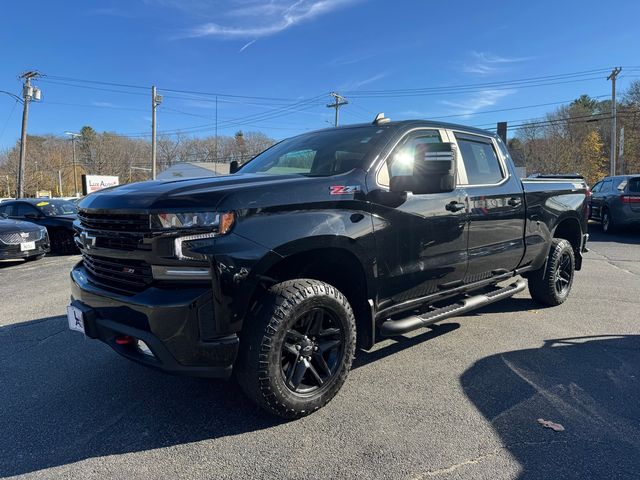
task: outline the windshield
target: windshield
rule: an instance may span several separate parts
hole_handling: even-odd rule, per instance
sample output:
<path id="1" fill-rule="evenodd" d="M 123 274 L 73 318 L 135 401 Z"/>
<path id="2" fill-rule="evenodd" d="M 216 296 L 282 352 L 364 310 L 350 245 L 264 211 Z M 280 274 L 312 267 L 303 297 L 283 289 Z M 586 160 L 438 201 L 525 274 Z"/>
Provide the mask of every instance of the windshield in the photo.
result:
<path id="1" fill-rule="evenodd" d="M 277 175 L 286 174 L 298 174 L 310 176 L 329 176 L 344 173 L 358 167 L 364 167 L 370 154 L 383 144 L 388 128 L 384 126 L 365 126 L 358 127 L 319 131 L 287 139 L 277 144 L 260 154 L 241 168 L 240 173 L 261 173 Z"/>
<path id="2" fill-rule="evenodd" d="M 71 215 L 77 214 L 78 208 L 76 204 L 70 201 L 62 200 L 48 200 L 37 203 L 36 206 L 42 211 L 44 215 L 48 216 L 52 216 Z"/>

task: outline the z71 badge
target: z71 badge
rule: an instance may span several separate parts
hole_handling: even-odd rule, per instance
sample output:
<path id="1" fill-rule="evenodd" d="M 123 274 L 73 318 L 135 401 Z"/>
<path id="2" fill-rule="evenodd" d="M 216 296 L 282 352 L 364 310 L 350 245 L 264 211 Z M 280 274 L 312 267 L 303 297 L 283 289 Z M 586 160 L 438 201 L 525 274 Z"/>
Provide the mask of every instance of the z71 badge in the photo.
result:
<path id="1" fill-rule="evenodd" d="M 356 185 L 349 186 L 341 185 L 330 186 L 330 195 L 345 195 L 354 194 L 360 191 L 360 186 Z"/>

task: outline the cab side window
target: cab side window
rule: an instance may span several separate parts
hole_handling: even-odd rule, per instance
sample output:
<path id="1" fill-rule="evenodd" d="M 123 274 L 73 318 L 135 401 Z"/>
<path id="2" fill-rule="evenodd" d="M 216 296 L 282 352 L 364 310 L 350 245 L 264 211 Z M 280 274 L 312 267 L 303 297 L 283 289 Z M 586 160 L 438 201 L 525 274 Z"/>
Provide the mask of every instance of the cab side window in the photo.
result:
<path id="1" fill-rule="evenodd" d="M 414 162 L 416 156 L 425 154 L 427 149 L 427 145 L 431 143 L 441 143 L 442 141 L 440 134 L 437 130 L 429 130 L 415 133 L 399 144 L 394 150 L 387 160 L 387 162 L 380 170 L 377 180 L 380 185 L 389 186 L 389 180 L 390 176 L 397 176 L 412 175 Z"/>
<path id="2" fill-rule="evenodd" d="M 39 212 L 32 206 L 28 204 L 24 203 L 20 203 L 15 206 L 14 207 L 14 216 L 20 217 L 24 217 L 28 214 L 33 214 L 38 215 Z"/>
<path id="3" fill-rule="evenodd" d="M 0 203 L 0 214 L 5 214 L 8 216 L 10 216 L 12 211 L 12 206 L 10 205 L 1 205 Z"/>
<path id="4" fill-rule="evenodd" d="M 491 139 L 475 135 L 464 134 L 456 132 L 455 135 L 460 151 L 467 176 L 468 185 L 474 185 L 493 184 L 498 183 L 505 178 L 505 173 L 503 170 L 493 146 Z"/>
<path id="5" fill-rule="evenodd" d="M 601 190 L 602 184 L 602 182 L 599 182 L 595 184 L 591 190 L 592 193 L 597 193 Z"/>

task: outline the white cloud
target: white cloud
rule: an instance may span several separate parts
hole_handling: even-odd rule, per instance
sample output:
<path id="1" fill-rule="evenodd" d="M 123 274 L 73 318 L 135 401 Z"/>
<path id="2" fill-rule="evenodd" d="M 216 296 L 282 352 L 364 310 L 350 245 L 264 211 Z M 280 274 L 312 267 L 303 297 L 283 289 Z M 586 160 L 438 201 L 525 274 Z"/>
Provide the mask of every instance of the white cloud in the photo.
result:
<path id="1" fill-rule="evenodd" d="M 468 96 L 465 100 L 459 101 L 450 101 L 444 100 L 440 102 L 442 104 L 452 108 L 455 114 L 463 115 L 463 118 L 467 118 L 473 115 L 477 112 L 483 109 L 494 105 L 503 98 L 516 93 L 516 89 L 498 90 L 492 90 L 488 89 Z"/>
<path id="2" fill-rule="evenodd" d="M 211 22 L 199 25 L 188 30 L 183 36 L 188 38 L 207 37 L 215 37 L 225 39 L 255 39 L 279 33 L 303 22 L 309 21 L 345 6 L 355 3 L 360 0 L 299 0 L 293 3 L 280 0 L 275 0 L 266 4 L 261 0 L 240 1 L 236 0 L 234 8 L 222 13 L 220 16 L 237 19 L 225 24 Z"/>
<path id="3" fill-rule="evenodd" d="M 471 51 L 471 61 L 464 63 L 462 67 L 463 71 L 474 74 L 485 75 L 496 73 L 503 70 L 510 65 L 517 63 L 525 62 L 533 59 L 537 57 L 506 57 L 487 52 L 483 52 Z"/>
<path id="4" fill-rule="evenodd" d="M 338 86 L 337 89 L 340 91 L 352 91 L 357 90 L 361 87 L 379 80 L 386 77 L 388 74 L 387 72 L 383 72 L 371 76 L 361 80 L 356 80 L 344 83 Z"/>
<path id="5" fill-rule="evenodd" d="M 258 40 L 252 40 L 245 44 L 240 48 L 238 53 L 240 53 L 242 52 L 257 41 Z"/>

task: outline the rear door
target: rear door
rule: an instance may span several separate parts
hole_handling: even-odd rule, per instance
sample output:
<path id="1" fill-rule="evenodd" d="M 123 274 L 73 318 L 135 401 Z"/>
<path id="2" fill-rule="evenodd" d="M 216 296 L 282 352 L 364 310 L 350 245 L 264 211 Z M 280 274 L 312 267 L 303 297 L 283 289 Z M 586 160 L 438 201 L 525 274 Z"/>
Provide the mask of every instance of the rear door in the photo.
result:
<path id="1" fill-rule="evenodd" d="M 601 200 L 599 194 L 603 184 L 603 181 L 600 181 L 595 184 L 591 190 L 590 205 L 590 218 L 596 219 L 600 219 Z"/>
<path id="2" fill-rule="evenodd" d="M 464 172 L 461 176 L 469 203 L 468 266 L 464 279 L 464 283 L 470 283 L 491 277 L 498 274 L 513 270 L 519 265 L 524 253 L 524 236 L 525 214 L 524 195 L 522 185 L 518 177 L 509 168 L 508 151 L 491 136 L 486 136 L 460 131 L 451 131 L 448 136 L 458 144 Z"/>
<path id="3" fill-rule="evenodd" d="M 602 213 L 603 209 L 607 204 L 608 198 L 612 193 L 613 189 L 612 184 L 612 178 L 605 178 L 601 183 L 601 185 L 599 189 L 596 193 L 592 195 L 592 203 L 594 210 L 594 218 L 598 219 L 602 219 Z"/>

